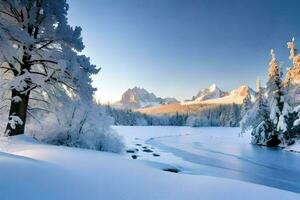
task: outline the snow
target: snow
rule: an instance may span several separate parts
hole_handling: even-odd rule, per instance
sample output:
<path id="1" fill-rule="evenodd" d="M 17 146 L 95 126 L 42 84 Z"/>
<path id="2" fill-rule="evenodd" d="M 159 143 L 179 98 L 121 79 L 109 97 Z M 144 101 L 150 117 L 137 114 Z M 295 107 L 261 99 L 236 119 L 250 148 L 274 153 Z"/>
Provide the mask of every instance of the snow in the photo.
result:
<path id="1" fill-rule="evenodd" d="M 129 160 L 120 155 L 109 153 L 80 149 L 40 144 L 33 139 L 23 136 L 18 136 L 9 138 L 1 138 L 0 143 L 0 181 L 0 187 L 1 199 L 5 200 L 16 199 L 43 199 L 47 200 L 54 199 L 105 199 L 114 200 L 125 199 L 132 200 L 137 199 L 150 200 L 168 200 L 211 199 L 209 200 L 220 199 L 276 199 L 295 200 L 300 198 L 299 194 L 245 182 L 213 177 L 170 173 L 153 168 L 154 164 L 150 165 L 149 163 L 137 160 Z"/>
<path id="2" fill-rule="evenodd" d="M 12 116 L 9 116 L 9 118 L 8 122 L 13 129 L 17 128 L 16 127 L 16 125 L 21 124 L 23 124 L 23 122 L 20 118 L 20 117 L 14 115 L 10 115 Z"/>
<path id="3" fill-rule="evenodd" d="M 292 145 L 286 147 L 285 150 L 290 151 L 296 152 L 300 153 L 300 140 L 296 140 L 298 141 L 294 141 L 296 142 Z"/>
<path id="4" fill-rule="evenodd" d="M 17 103 L 22 102 L 22 99 L 18 96 L 14 96 L 13 98 L 12 96 L 12 101 Z"/>

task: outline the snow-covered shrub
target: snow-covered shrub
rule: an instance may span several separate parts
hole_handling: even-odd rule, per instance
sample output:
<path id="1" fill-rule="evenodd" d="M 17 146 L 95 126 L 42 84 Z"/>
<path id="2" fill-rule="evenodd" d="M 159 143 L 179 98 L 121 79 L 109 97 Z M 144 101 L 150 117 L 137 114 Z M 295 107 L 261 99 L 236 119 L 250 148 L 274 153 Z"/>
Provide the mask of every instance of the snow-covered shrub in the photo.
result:
<path id="1" fill-rule="evenodd" d="M 40 141 L 52 144 L 91 149 L 119 153 L 123 152 L 125 146 L 124 145 L 122 137 L 117 134 L 110 126 L 112 123 L 112 118 L 108 117 L 101 107 L 94 105 L 90 107 L 81 104 L 77 102 L 76 104 L 65 105 L 63 109 L 54 113 L 43 114 L 43 113 L 38 114 L 38 117 L 43 119 L 40 123 L 36 123 L 34 118 L 30 118 L 26 129 L 27 132 L 35 137 Z"/>

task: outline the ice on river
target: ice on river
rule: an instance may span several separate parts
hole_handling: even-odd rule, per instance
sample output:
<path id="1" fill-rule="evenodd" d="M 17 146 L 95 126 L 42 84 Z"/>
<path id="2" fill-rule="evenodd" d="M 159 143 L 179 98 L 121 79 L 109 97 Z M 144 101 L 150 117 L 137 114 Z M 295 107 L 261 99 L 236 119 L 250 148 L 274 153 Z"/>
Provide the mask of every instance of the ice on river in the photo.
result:
<path id="1" fill-rule="evenodd" d="M 269 186 L 300 193 L 300 153 L 284 151 L 280 149 L 258 147 L 250 144 L 250 134 L 239 135 L 240 128 L 229 128 L 211 127 L 203 128 L 181 127 L 163 127 L 155 126 L 125 127 L 119 126 L 115 128 L 120 134 L 124 136 L 129 149 L 133 149 L 138 150 L 133 153 L 126 154 L 129 158 L 134 154 L 139 159 L 150 161 L 163 168 L 168 165 L 175 168 L 179 169 L 181 173 L 206 175 L 234 179 Z M 142 147 L 152 149 L 153 152 L 144 152 Z M 157 158 L 153 153 L 160 155 Z"/>

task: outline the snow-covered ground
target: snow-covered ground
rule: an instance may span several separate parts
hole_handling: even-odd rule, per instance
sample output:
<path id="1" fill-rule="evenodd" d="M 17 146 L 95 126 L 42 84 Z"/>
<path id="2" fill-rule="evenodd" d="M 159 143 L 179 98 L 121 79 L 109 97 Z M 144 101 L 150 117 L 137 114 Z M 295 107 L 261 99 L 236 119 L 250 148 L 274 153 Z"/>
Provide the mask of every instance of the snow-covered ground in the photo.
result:
<path id="1" fill-rule="evenodd" d="M 139 159 L 135 160 L 126 158 L 122 155 L 102 152 L 41 144 L 32 139 L 25 136 L 19 136 L 11 138 L 0 138 L 0 200 L 21 199 L 29 200 L 40 199 L 48 200 L 65 199 L 70 199 L 74 200 L 78 199 L 133 200 L 137 199 L 148 200 L 158 200 L 221 199 L 275 199 L 296 200 L 300 200 L 300 194 L 255 184 L 216 177 L 212 177 L 201 175 L 178 174 L 163 171 L 157 168 L 164 166 L 150 161 L 145 162 Z M 133 142 L 137 140 L 144 141 L 154 136 L 167 136 L 167 130 L 153 129 L 144 133 L 139 132 L 135 133 L 138 130 L 142 131 L 144 129 L 125 127 L 117 127 L 116 129 L 127 135 L 125 140 Z M 212 138 L 212 140 L 218 143 L 218 138 Z M 168 134 L 173 135 L 177 134 L 175 131 Z M 134 135 L 139 135 L 139 139 L 135 139 Z M 165 157 L 165 151 L 161 158 Z"/>
<path id="2" fill-rule="evenodd" d="M 294 152 L 300 153 L 300 140 L 299 140 L 295 142 L 296 143 L 285 148 L 285 150 L 291 151 Z"/>

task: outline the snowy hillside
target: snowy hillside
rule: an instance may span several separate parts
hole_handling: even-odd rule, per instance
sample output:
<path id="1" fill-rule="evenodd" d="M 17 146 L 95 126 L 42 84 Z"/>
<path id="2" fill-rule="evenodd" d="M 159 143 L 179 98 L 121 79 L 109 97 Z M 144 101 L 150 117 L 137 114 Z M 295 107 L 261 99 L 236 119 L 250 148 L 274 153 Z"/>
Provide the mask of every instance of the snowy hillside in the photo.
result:
<path id="1" fill-rule="evenodd" d="M 179 102 L 174 98 L 164 98 L 158 97 L 154 94 L 149 92 L 143 88 L 135 87 L 131 89 L 129 89 L 123 93 L 120 101 L 113 104 L 113 106 L 118 108 L 125 109 L 136 109 L 161 105 L 166 104 L 174 103 Z"/>
<path id="2" fill-rule="evenodd" d="M 201 96 L 192 101 L 183 102 L 180 104 L 184 105 L 197 104 L 234 104 L 232 103 L 238 104 L 242 104 L 243 101 L 245 97 L 249 94 L 253 100 L 255 92 L 249 87 L 244 85 L 243 85 L 238 88 L 233 90 L 229 92 L 224 92 L 219 89 L 216 85 L 213 85 L 207 89 L 203 90 L 203 91 L 207 92 L 202 94 L 206 94 Z"/>
<path id="3" fill-rule="evenodd" d="M 1 199 L 6 200 L 14 200 L 18 199 L 29 200 L 38 200 L 42 199 L 47 200 L 61 199 L 84 200 L 94 199 L 117 200 L 136 200 L 140 199 L 147 200 L 185 200 L 208 199 L 212 200 L 221 199 L 229 199 L 234 200 L 242 199 L 246 200 L 255 199 L 274 199 L 297 200 L 300 198 L 299 194 L 245 182 L 213 177 L 178 174 L 167 172 L 160 170 L 158 165 L 150 165 L 145 162 L 137 160 L 129 160 L 119 155 L 108 153 L 79 149 L 39 144 L 32 139 L 30 139 L 25 136 L 18 136 L 13 138 L 2 138 L 0 142 L 0 147 L 1 151 L 6 151 L 0 153 L 0 185 Z"/>

